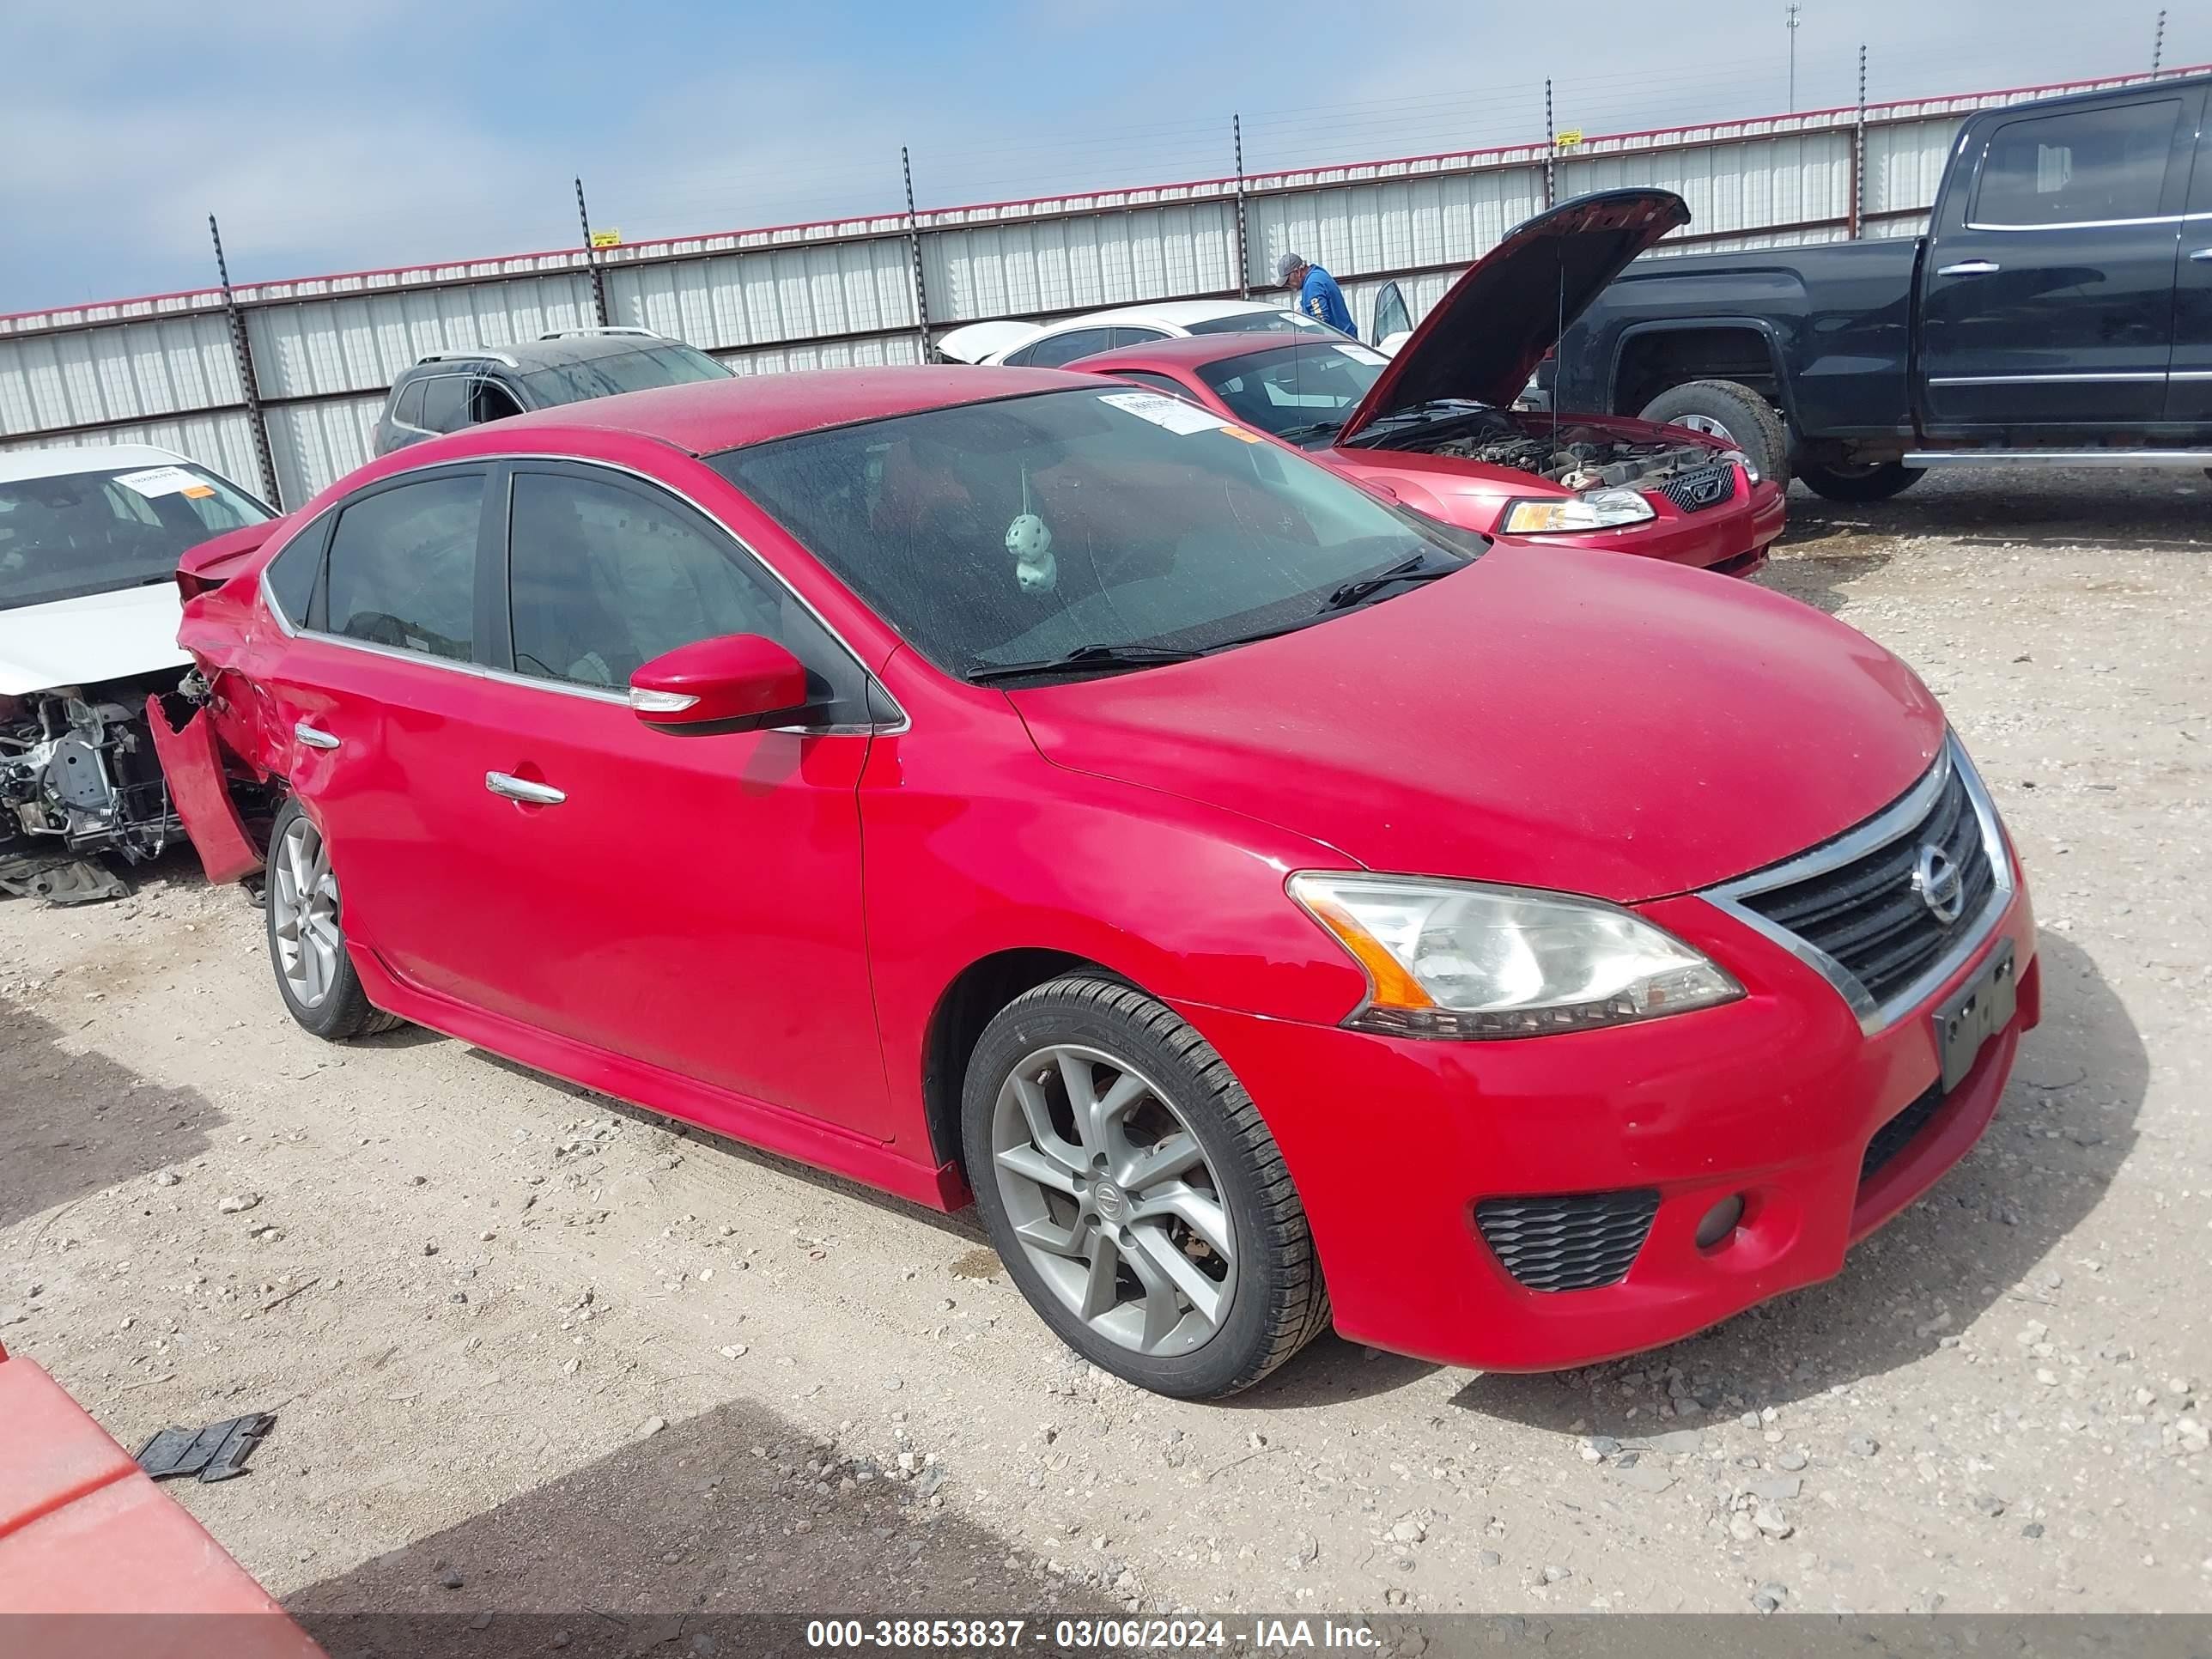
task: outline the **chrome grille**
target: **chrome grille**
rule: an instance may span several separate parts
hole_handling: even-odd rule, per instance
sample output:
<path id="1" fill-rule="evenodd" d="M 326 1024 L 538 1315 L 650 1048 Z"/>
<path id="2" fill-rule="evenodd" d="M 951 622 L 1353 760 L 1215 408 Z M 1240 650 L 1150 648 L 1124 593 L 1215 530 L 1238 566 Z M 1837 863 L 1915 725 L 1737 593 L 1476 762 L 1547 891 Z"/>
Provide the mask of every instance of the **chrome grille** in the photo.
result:
<path id="1" fill-rule="evenodd" d="M 2013 884 L 1996 834 L 1995 813 L 1954 739 L 1927 775 L 1900 801 L 1827 843 L 1706 894 L 1708 897 L 1804 957 L 1834 982 L 1871 1030 L 1925 996 L 1985 938 Z M 1954 892 L 1941 874 L 1947 867 L 1957 876 Z M 1930 886 L 1952 903 L 1930 904 Z"/>
<path id="2" fill-rule="evenodd" d="M 1685 513 L 1697 513 L 1723 505 L 1735 498 L 1736 488 L 1735 463 L 1723 462 L 1680 474 L 1660 487 L 1660 492 Z"/>

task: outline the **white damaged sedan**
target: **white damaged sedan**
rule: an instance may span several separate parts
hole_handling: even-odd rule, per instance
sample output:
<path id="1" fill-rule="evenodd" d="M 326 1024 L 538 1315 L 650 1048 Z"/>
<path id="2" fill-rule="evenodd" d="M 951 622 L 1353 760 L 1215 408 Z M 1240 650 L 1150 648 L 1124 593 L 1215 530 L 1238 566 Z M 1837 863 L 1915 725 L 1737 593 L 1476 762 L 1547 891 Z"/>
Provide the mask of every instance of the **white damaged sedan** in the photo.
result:
<path id="1" fill-rule="evenodd" d="M 179 830 L 145 720 L 149 695 L 173 690 L 190 660 L 175 643 L 180 611 L 175 570 L 185 550 L 222 533 L 271 520 L 274 512 L 247 492 L 179 454 L 147 445 L 0 453 L 0 890 L 68 904 L 122 896 L 130 886 L 105 854 L 131 866 L 154 857 Z"/>

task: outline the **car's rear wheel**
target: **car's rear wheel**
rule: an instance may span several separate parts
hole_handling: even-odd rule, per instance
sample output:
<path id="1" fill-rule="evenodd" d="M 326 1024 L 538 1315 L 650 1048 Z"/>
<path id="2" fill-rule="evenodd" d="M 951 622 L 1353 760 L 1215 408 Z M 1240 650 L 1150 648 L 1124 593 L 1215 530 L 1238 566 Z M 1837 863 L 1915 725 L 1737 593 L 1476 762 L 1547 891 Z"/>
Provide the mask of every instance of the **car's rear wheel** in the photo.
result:
<path id="1" fill-rule="evenodd" d="M 1328 1304 L 1306 1218 L 1276 1144 L 1250 1097 L 1210 1044 L 1166 1006 L 1119 981 L 1073 975 L 1030 990 L 1001 1011 L 982 1034 L 968 1069 L 962 1107 L 967 1173 L 988 1231 L 1018 1286 L 1054 1332 L 1091 1363 L 1136 1385 L 1178 1398 L 1212 1398 L 1250 1386 L 1289 1358 L 1328 1324 Z"/>
<path id="2" fill-rule="evenodd" d="M 1674 386 L 1651 400 L 1641 412 L 1641 419 L 1658 424 L 1683 427 L 1742 451 L 1765 477 L 1786 488 L 1791 473 L 1788 432 L 1778 412 L 1757 391 L 1739 383 L 1717 380 L 1695 381 Z"/>
<path id="3" fill-rule="evenodd" d="M 295 798 L 287 801 L 272 825 L 265 890 L 264 918 L 270 957 L 281 996 L 295 1021 L 312 1033 L 329 1040 L 341 1040 L 396 1029 L 402 1020 L 371 1005 L 345 947 L 338 884 L 321 831 Z"/>
<path id="4" fill-rule="evenodd" d="M 1924 471 L 1893 460 L 1886 462 L 1844 463 L 1830 465 L 1800 461 L 1795 475 L 1812 490 L 1827 500 L 1847 503 L 1869 503 L 1893 498 L 1923 477 Z"/>

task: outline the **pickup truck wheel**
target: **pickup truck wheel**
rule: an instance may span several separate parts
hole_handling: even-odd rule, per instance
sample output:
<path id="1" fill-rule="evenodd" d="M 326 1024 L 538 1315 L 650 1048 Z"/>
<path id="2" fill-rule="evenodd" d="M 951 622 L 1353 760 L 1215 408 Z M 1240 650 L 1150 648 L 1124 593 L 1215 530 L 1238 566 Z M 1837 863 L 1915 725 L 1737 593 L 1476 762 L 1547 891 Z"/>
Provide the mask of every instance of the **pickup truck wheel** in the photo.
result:
<path id="1" fill-rule="evenodd" d="M 289 1012 L 301 1027 L 325 1040 L 337 1041 L 392 1030 L 404 1022 L 372 1006 L 344 945 L 338 884 L 320 830 L 294 797 L 281 809 L 272 827 L 264 902 L 267 941 L 278 988 Z"/>
<path id="2" fill-rule="evenodd" d="M 1923 470 L 1907 467 L 1900 461 L 1831 465 L 1799 461 L 1796 476 L 1817 495 L 1838 502 L 1861 503 L 1887 500 L 1903 492 L 1925 475 Z"/>
<path id="3" fill-rule="evenodd" d="M 1757 392 L 1739 383 L 1717 380 L 1693 381 L 1673 387 L 1650 402 L 1640 413 L 1643 419 L 1657 424 L 1680 426 L 1728 443 L 1747 455 L 1762 477 L 1786 488 L 1790 476 L 1788 434 L 1778 414 Z"/>

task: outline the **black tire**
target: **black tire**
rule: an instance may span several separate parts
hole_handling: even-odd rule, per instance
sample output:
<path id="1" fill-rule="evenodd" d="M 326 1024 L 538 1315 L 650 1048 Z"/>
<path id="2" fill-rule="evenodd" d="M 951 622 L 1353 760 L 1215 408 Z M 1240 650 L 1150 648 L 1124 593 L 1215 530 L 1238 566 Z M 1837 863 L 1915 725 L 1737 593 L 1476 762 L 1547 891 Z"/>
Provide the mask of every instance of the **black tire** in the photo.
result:
<path id="1" fill-rule="evenodd" d="M 1002 1010 L 986 1028 L 970 1059 L 963 1085 L 962 1128 L 966 1169 L 987 1231 L 1015 1282 L 1045 1322 L 1083 1358 L 1137 1387 L 1176 1398 L 1211 1399 L 1249 1388 L 1285 1363 L 1330 1325 L 1330 1305 L 1305 1214 L 1273 1138 L 1248 1093 L 1209 1043 L 1169 1008 L 1122 981 L 1073 974 L 1026 992 Z M 1016 1066 L 1044 1048 L 1066 1043 L 1097 1050 L 1127 1063 L 1153 1082 L 1200 1147 L 1235 1237 L 1237 1285 L 1212 1336 L 1185 1353 L 1152 1356 L 1121 1345 L 1092 1329 L 1054 1294 L 1016 1237 L 993 1163 L 992 1127 L 999 1095 Z"/>
<path id="2" fill-rule="evenodd" d="M 342 909 L 337 915 L 341 944 L 331 983 L 318 1000 L 309 1003 L 296 994 L 285 972 L 278 933 L 280 905 L 272 892 L 264 895 L 264 933 L 274 978 L 285 1006 L 297 1024 L 317 1036 L 333 1042 L 387 1032 L 405 1024 L 399 1017 L 376 1008 L 368 999 L 343 940 Z M 313 824 L 295 797 L 287 799 L 272 823 L 269 854 L 272 865 L 280 857 L 295 822 L 305 822 L 312 830 Z M 268 886 L 272 889 L 284 878 L 273 867 L 269 872 Z"/>
<path id="3" fill-rule="evenodd" d="M 1907 467 L 1901 461 L 1838 467 L 1799 461 L 1795 476 L 1818 495 L 1841 503 L 1866 503 L 1888 500 L 1902 493 L 1924 477 L 1924 470 Z"/>
<path id="4" fill-rule="evenodd" d="M 1751 459 L 1763 477 L 1787 488 L 1791 471 L 1788 432 L 1779 415 L 1759 393 L 1737 382 L 1715 380 L 1694 381 L 1674 386 L 1651 400 L 1640 413 L 1644 420 L 1662 425 L 1711 422 Z"/>

